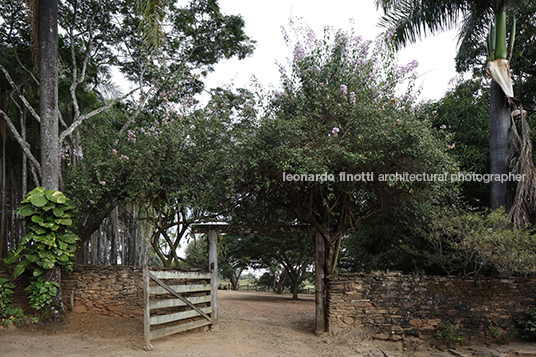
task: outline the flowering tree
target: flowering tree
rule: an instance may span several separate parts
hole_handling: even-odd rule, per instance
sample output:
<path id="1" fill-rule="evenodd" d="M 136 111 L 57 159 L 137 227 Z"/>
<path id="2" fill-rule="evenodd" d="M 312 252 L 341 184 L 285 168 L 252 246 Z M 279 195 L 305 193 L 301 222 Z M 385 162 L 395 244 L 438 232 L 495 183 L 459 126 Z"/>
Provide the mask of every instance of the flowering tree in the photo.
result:
<path id="1" fill-rule="evenodd" d="M 326 30 L 323 38 L 316 38 L 312 30 L 296 25 L 293 39 L 285 32 L 285 39 L 294 50 L 289 70 L 281 64 L 281 89 L 270 92 L 264 99 L 268 104 L 255 136 L 248 145 L 247 179 L 244 188 L 256 202 L 244 201 L 242 207 L 251 211 L 249 204 L 256 204 L 255 209 L 262 210 L 264 206 L 268 215 L 276 204 L 288 208 L 297 220 L 315 227 L 326 243 L 326 273 L 331 274 L 336 270 L 341 238 L 358 225 L 361 220 L 378 212 L 391 204 L 397 196 L 406 195 L 412 199 L 405 202 L 424 202 L 448 193 L 438 176 L 423 176 L 454 171 L 453 162 L 446 153 L 447 145 L 435 138 L 429 124 L 419 118 L 419 106 L 415 104 L 413 88 L 415 61 L 403 67 L 397 64 L 392 53 L 385 50 L 381 44 L 363 40 L 350 32 Z M 420 175 L 402 177 L 403 173 Z"/>

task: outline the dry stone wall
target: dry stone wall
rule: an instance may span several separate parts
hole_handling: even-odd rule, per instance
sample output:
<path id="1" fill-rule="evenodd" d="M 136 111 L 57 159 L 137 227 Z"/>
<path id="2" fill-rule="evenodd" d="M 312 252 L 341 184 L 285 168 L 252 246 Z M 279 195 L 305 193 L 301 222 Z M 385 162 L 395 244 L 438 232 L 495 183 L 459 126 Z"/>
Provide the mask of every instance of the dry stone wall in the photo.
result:
<path id="1" fill-rule="evenodd" d="M 66 307 L 73 308 L 75 312 L 84 313 L 85 312 L 111 316 L 138 317 L 143 316 L 143 267 L 129 266 L 75 266 L 72 275 L 62 274 L 62 283 L 63 300 Z"/>
<path id="2" fill-rule="evenodd" d="M 536 279 L 511 278 L 505 279 L 403 275 L 399 273 L 375 273 L 373 274 L 341 274 L 327 278 L 327 320 L 329 331 L 334 334 L 352 330 L 363 329 L 372 334 L 375 338 L 388 340 L 425 339 L 432 338 L 448 324 L 462 334 L 465 340 L 477 340 L 489 336 L 491 330 L 506 331 L 516 325 L 518 320 L 528 317 L 527 313 L 531 307 L 536 307 Z"/>
<path id="3" fill-rule="evenodd" d="M 72 274 L 68 276 L 67 272 L 62 272 L 62 279 L 61 283 L 64 305 L 66 309 L 81 313 L 90 313 L 113 316 L 134 317 L 143 317 L 143 267 L 127 266 L 75 266 Z M 22 307 L 28 314 L 33 312 L 29 305 L 24 288 L 29 285 L 30 279 L 24 274 L 16 279 L 11 278 L 14 266 L 0 265 L 0 277 L 8 277 L 16 287 L 12 298 L 14 307 Z"/>

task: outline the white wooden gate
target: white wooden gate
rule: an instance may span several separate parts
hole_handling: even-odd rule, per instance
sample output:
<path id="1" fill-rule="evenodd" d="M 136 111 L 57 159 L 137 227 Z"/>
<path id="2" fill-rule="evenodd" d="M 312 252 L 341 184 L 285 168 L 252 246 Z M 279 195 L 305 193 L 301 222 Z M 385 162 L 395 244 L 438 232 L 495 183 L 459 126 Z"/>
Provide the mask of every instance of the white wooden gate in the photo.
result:
<path id="1" fill-rule="evenodd" d="M 211 294 L 212 280 L 212 273 L 207 273 L 170 270 L 152 270 L 148 267 L 144 267 L 144 297 L 145 301 L 144 316 L 144 333 L 145 345 L 149 347 L 151 339 L 157 338 L 213 324 L 215 322 L 211 300 L 215 297 Z"/>

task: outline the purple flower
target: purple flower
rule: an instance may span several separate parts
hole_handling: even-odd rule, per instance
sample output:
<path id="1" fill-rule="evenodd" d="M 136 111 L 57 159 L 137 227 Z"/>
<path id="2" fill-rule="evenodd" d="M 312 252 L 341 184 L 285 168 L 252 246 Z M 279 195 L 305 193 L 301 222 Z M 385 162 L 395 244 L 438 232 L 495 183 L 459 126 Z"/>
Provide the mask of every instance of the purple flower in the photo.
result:
<path id="1" fill-rule="evenodd" d="M 356 97 L 355 92 L 350 92 L 349 96 L 350 98 L 350 103 L 355 105 L 356 101 Z"/>
<path id="2" fill-rule="evenodd" d="M 131 130 L 127 130 L 128 138 L 129 141 L 136 142 L 136 136 L 135 131 Z"/>
<path id="3" fill-rule="evenodd" d="M 340 129 L 338 127 L 334 127 L 332 130 L 332 135 L 335 136 L 339 133 Z"/>
<path id="4" fill-rule="evenodd" d="M 347 94 L 347 86 L 343 84 L 343 85 L 340 86 L 342 94 L 345 97 Z"/>
<path id="5" fill-rule="evenodd" d="M 294 61 L 300 61 L 305 57 L 305 53 L 303 47 L 300 45 L 302 44 L 297 44 L 294 49 Z"/>
<path id="6" fill-rule="evenodd" d="M 441 124 L 440 129 L 446 129 L 447 128 L 446 125 L 442 125 Z"/>
<path id="7" fill-rule="evenodd" d="M 100 185 L 104 186 L 107 184 L 105 183 L 107 182 L 103 181 L 98 182 L 100 183 Z"/>

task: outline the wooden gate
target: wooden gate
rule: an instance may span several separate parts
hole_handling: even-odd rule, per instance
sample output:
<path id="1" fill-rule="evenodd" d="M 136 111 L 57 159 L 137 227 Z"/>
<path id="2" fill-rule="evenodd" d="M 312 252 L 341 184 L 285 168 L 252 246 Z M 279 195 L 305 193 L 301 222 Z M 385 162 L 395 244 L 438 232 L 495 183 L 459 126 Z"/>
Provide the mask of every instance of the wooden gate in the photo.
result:
<path id="1" fill-rule="evenodd" d="M 215 322 L 212 303 L 213 294 L 211 294 L 212 278 L 212 273 L 193 272 L 170 270 L 152 270 L 148 267 L 144 267 L 144 297 L 145 301 L 144 316 L 144 333 L 145 345 L 149 347 L 151 339 L 157 338 L 213 324 Z"/>

